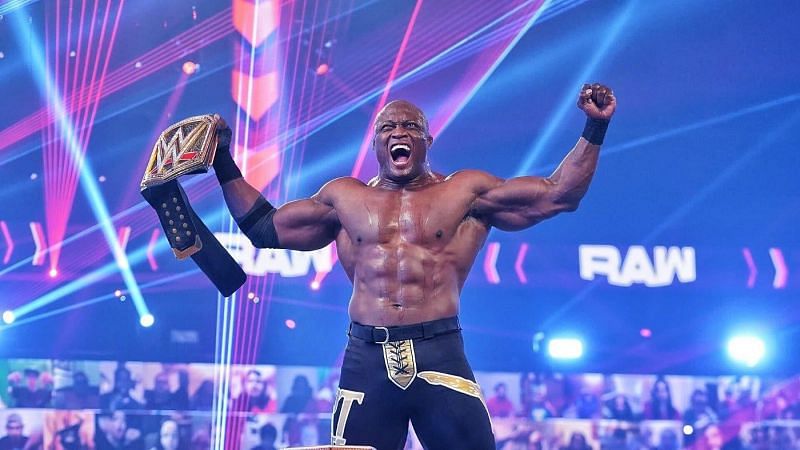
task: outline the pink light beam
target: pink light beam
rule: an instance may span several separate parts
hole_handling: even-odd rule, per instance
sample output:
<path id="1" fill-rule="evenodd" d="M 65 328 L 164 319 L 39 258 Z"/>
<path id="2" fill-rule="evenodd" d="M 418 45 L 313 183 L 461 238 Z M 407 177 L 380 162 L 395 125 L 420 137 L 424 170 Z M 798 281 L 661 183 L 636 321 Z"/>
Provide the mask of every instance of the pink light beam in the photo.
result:
<path id="1" fill-rule="evenodd" d="M 0 231 L 2 231 L 6 244 L 7 248 L 5 254 L 3 258 L 3 263 L 6 264 L 9 262 L 14 248 L 14 244 L 9 231 L 7 225 L 5 221 L 0 221 Z"/>
<path id="2" fill-rule="evenodd" d="M 496 264 L 500 249 L 500 244 L 497 242 L 492 242 L 487 247 L 487 252 L 484 261 L 484 272 L 490 284 L 499 284 L 501 280 L 498 272 L 496 268 Z"/>
<path id="3" fill-rule="evenodd" d="M 785 288 L 788 282 L 788 267 L 783 256 L 782 251 L 778 248 L 770 248 L 769 251 L 770 257 L 775 268 L 775 275 L 773 281 L 773 287 L 776 289 L 781 289 Z"/>
<path id="4" fill-rule="evenodd" d="M 32 265 L 36 266 L 40 266 L 44 264 L 44 260 L 45 258 L 47 245 L 45 235 L 41 223 L 37 222 L 30 222 L 30 228 L 33 236 L 35 247 L 35 251 L 32 262 Z"/>
<path id="5" fill-rule="evenodd" d="M 754 262 L 751 251 L 747 247 L 742 249 L 743 256 L 748 267 L 749 272 L 747 282 L 747 288 L 754 288 L 758 273 L 757 268 Z"/>
<path id="6" fill-rule="evenodd" d="M 523 267 L 523 263 L 527 253 L 528 247 L 528 243 L 522 243 L 519 249 L 515 264 L 515 271 L 519 279 L 522 284 L 527 284 L 528 280 Z"/>

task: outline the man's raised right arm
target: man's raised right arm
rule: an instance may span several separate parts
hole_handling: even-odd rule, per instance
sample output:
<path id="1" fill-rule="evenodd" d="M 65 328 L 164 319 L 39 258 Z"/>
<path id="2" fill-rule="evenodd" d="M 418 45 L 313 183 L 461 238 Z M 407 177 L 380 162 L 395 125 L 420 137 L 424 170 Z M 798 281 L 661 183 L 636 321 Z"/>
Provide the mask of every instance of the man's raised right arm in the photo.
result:
<path id="1" fill-rule="evenodd" d="M 321 248 L 332 242 L 335 238 L 340 226 L 338 218 L 324 186 L 318 193 L 307 199 L 293 201 L 276 208 L 267 201 L 258 190 L 251 186 L 243 177 L 230 154 L 229 148 L 231 129 L 224 126 L 219 130 L 219 143 L 213 164 L 216 175 L 222 187 L 224 199 L 233 217 L 244 234 L 250 239 L 254 246 L 261 248 L 279 248 L 297 250 L 313 250 Z"/>

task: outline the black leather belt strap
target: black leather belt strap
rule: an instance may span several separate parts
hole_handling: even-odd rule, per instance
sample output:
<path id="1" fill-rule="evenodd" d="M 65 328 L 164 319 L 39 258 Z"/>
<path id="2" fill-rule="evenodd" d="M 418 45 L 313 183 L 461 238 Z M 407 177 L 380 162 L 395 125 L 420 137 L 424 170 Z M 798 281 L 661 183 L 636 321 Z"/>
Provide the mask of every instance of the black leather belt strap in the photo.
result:
<path id="1" fill-rule="evenodd" d="M 363 325 L 356 322 L 351 322 L 349 331 L 349 335 L 366 341 L 381 344 L 389 342 L 413 339 L 430 338 L 444 333 L 461 329 L 459 322 L 458 317 L 451 317 L 412 325 L 394 326 L 387 327 Z"/>

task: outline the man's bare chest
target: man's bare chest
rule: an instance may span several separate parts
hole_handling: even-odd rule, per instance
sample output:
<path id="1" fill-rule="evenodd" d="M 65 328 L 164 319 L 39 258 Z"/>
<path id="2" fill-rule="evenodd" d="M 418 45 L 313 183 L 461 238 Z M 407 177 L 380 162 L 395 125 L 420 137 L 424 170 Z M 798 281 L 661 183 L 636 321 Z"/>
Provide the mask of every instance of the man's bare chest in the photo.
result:
<path id="1" fill-rule="evenodd" d="M 369 193 L 359 198 L 348 201 L 337 209 L 340 222 L 354 244 L 368 244 L 409 243 L 422 245 L 445 242 L 456 233 L 460 225 L 468 215 L 471 201 L 468 197 L 456 195 L 446 196 L 444 190 L 431 190 L 423 193 L 408 192 L 402 193 Z"/>

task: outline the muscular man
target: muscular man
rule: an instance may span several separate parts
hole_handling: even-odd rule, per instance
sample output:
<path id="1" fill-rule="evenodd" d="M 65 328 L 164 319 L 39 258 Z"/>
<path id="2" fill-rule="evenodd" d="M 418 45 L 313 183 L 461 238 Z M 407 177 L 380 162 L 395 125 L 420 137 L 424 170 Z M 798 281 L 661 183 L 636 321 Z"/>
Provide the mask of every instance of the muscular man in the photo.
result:
<path id="1" fill-rule="evenodd" d="M 577 104 L 588 116 L 582 137 L 550 177 L 527 176 L 505 180 L 478 170 L 463 170 L 447 176 L 432 171 L 426 157 L 433 140 L 422 110 L 407 101 L 390 102 L 378 115 L 374 124 L 373 148 L 379 164 L 379 174 L 368 183 L 347 176 L 329 182 L 310 198 L 291 202 L 276 209 L 243 179 L 224 145 L 230 138 L 230 129 L 224 129 L 214 165 L 227 205 L 240 227 L 257 247 L 309 250 L 320 249 L 335 240 L 339 258 L 354 287 L 349 305 L 351 324 L 332 423 L 332 444 L 371 445 L 380 450 L 404 447 L 409 419 L 424 446 L 431 449 L 495 449 L 490 421 L 479 388 L 465 357 L 458 319 L 460 293 L 475 258 L 492 227 L 510 231 L 524 229 L 561 212 L 575 210 L 587 190 L 597 164 L 599 148 L 617 103 L 609 87 L 597 84 L 582 86 Z"/>

